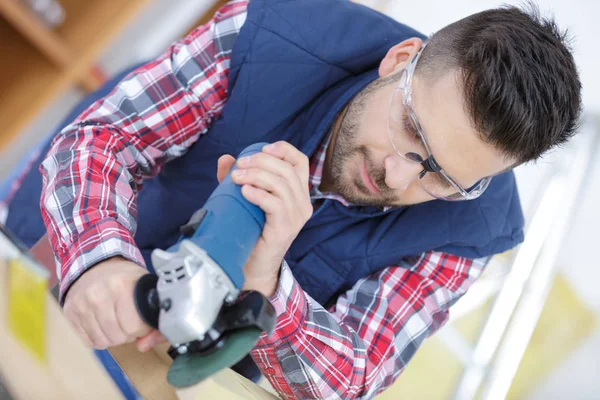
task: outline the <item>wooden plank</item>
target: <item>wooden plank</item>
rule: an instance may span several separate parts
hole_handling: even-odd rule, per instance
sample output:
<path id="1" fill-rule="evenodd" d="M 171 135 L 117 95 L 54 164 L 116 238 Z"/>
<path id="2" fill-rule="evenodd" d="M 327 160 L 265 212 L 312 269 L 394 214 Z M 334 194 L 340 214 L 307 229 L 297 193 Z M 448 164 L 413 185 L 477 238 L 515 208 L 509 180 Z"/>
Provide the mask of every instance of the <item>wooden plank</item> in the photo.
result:
<path id="1" fill-rule="evenodd" d="M 58 94 L 66 87 L 64 78 L 59 69 L 49 61 L 4 19 L 0 19 L 0 52 L 7 56 L 2 58 L 0 65 L 0 116 L 0 148 L 9 143 L 20 129 L 34 116 L 38 113 L 46 102 Z"/>
<path id="2" fill-rule="evenodd" d="M 176 390 L 167 383 L 166 378 L 167 370 L 171 363 L 171 359 L 166 352 L 169 346 L 165 344 L 157 346 L 151 351 L 144 353 L 139 353 L 134 343 L 110 349 L 111 354 L 119 364 L 134 386 L 144 399 L 157 400 L 171 400 L 175 399 L 186 400 L 209 400 L 216 399 L 239 400 L 276 400 L 276 396 L 259 386 L 229 369 L 222 370 L 211 376 L 210 378 L 188 388 Z"/>
<path id="3" fill-rule="evenodd" d="M 176 400 L 177 396 L 174 388 L 169 385 L 166 380 L 166 376 L 169 366 L 155 351 L 149 351 L 141 354 L 137 349 L 135 343 L 132 343 L 112 348 L 109 351 L 115 360 L 130 380 L 143 399 L 150 400 Z"/>
<path id="4" fill-rule="evenodd" d="M 15 399 L 96 399 L 101 400 L 122 398 L 121 394 L 92 352 L 84 344 L 63 316 L 58 305 L 48 292 L 46 298 L 46 340 L 47 358 L 45 364 L 40 362 L 25 348 L 17 340 L 8 329 L 6 322 L 7 318 L 7 267 L 4 256 L 0 256 L 0 355 L 0 372 L 3 377 L 3 381 Z M 1 246 L 7 245 L 0 241 Z M 0 255 L 4 249 L 0 248 Z"/>
<path id="5" fill-rule="evenodd" d="M 203 382 L 186 389 L 176 391 L 166 380 L 167 371 L 172 362 L 167 352 L 169 345 L 165 343 L 154 347 L 152 351 L 144 353 L 138 352 L 135 343 L 131 343 L 109 349 L 110 353 L 143 398 L 149 400 L 170 400 L 179 399 L 183 400 L 222 399 L 234 400 L 239 399 L 270 400 L 277 399 L 271 393 L 229 369 L 222 370 Z M 47 236 L 43 236 L 29 252 L 36 257 L 45 268 L 54 271 L 54 261 Z"/>

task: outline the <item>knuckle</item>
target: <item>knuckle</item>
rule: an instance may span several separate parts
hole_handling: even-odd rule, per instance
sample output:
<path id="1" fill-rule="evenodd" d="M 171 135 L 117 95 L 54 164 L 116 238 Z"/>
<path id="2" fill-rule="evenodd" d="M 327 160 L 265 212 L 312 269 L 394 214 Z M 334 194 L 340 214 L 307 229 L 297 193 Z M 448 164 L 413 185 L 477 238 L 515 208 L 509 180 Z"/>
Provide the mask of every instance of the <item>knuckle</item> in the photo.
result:
<path id="1" fill-rule="evenodd" d="M 109 280 L 107 283 L 109 289 L 111 293 L 115 294 L 119 294 L 125 291 L 126 289 L 126 285 L 124 280 L 120 278 L 114 278 Z"/>
<path id="2" fill-rule="evenodd" d="M 280 198 L 278 197 L 274 197 L 273 201 L 273 205 L 276 210 L 277 208 L 278 213 L 282 218 L 286 218 L 287 216 L 286 209 L 284 201 Z"/>
<path id="3" fill-rule="evenodd" d="M 86 303 L 87 302 L 82 299 L 80 299 L 80 300 L 73 303 L 72 306 L 72 314 L 78 318 L 80 318 L 88 315 L 90 309 Z"/>
<path id="4" fill-rule="evenodd" d="M 101 307 L 106 301 L 107 297 L 104 288 L 98 285 L 94 285 L 89 288 L 86 292 L 86 300 L 88 304 L 92 307 L 97 308 Z"/>
<path id="5" fill-rule="evenodd" d="M 116 322 L 115 322 L 118 327 L 118 331 L 124 338 L 131 337 L 137 337 L 145 329 L 145 325 L 134 310 L 130 310 L 129 308 L 125 309 L 121 307 L 122 308 L 117 308 L 116 315 Z"/>
<path id="6" fill-rule="evenodd" d="M 72 305 L 68 307 L 65 305 L 63 312 L 68 321 L 69 321 L 74 324 L 79 320 L 79 314 L 75 308 Z"/>
<path id="7" fill-rule="evenodd" d="M 265 161 L 266 161 L 271 157 L 269 154 L 262 152 L 258 152 L 260 153 L 256 153 L 251 156 L 253 164 L 256 165 L 263 165 Z"/>
<path id="8" fill-rule="evenodd" d="M 281 188 L 290 187 L 292 181 L 286 176 L 275 176 L 274 179 L 274 183 L 277 187 Z"/>
<path id="9" fill-rule="evenodd" d="M 89 309 L 88 298 L 88 293 L 90 286 L 88 285 L 84 287 L 78 287 L 76 288 L 72 286 L 65 300 L 63 311 L 65 314 L 70 315 L 75 319 L 79 318 L 83 316 L 87 315 Z"/>
<path id="10" fill-rule="evenodd" d="M 63 308 L 63 313 L 67 315 L 74 313 L 75 308 L 74 306 L 74 302 L 73 298 L 69 298 L 69 296 L 65 301 Z"/>
<path id="11" fill-rule="evenodd" d="M 259 183 L 261 183 L 265 181 L 265 171 L 261 169 L 254 168 L 247 171 L 247 179 L 252 182 Z"/>
<path id="12" fill-rule="evenodd" d="M 301 153 L 300 160 L 301 163 L 304 168 L 304 166 L 308 167 L 309 165 L 309 159 L 307 155 L 303 153 Z"/>
<path id="13" fill-rule="evenodd" d="M 286 162 L 285 162 L 283 166 L 283 168 L 286 178 L 289 179 L 295 174 L 295 170 L 293 166 L 290 163 Z"/>

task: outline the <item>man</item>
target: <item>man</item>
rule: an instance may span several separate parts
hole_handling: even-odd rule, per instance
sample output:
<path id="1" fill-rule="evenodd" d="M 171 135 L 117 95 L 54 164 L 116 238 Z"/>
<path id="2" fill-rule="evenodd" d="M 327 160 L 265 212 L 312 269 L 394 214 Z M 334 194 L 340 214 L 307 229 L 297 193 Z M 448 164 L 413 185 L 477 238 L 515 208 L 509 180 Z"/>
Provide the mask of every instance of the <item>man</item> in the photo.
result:
<path id="1" fill-rule="evenodd" d="M 272 337 L 262 336 L 251 356 L 283 398 L 371 398 L 393 383 L 422 342 L 447 321 L 449 309 L 481 273 L 491 255 L 510 249 L 522 241 L 523 218 L 511 169 L 565 142 L 575 133 L 580 111 L 580 86 L 577 71 L 564 38 L 552 22 L 509 6 L 473 15 L 440 30 L 425 43 L 423 35 L 376 12 L 346 1 L 236 0 L 223 7 L 210 22 L 171 47 L 161 58 L 140 67 L 59 133 L 40 167 L 43 176 L 42 213 L 61 273 L 60 298 L 68 318 L 91 347 L 104 348 L 136 340 L 142 352 L 162 339 L 139 320 L 132 299 L 132 286 L 150 265 L 149 254 L 155 248 L 164 248 L 178 240 L 178 228 L 198 209 L 236 160 L 232 157 L 249 144 L 261 141 L 272 143 L 254 157 L 237 160 L 240 172 L 233 177 L 247 199 L 266 211 L 266 227 L 244 270 L 244 289 L 258 290 L 270 298 L 279 318 Z M 29 220 L 25 197 L 10 209 L 8 226 L 32 238 L 44 232 Z"/>

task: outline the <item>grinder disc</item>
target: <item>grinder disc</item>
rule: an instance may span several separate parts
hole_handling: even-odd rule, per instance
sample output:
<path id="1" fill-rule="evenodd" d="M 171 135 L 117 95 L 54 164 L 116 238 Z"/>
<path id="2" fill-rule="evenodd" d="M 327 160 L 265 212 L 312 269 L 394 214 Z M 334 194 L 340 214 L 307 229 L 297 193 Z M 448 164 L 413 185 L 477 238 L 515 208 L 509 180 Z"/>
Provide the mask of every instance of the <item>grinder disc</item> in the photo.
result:
<path id="1" fill-rule="evenodd" d="M 180 388 L 191 386 L 207 378 L 213 374 L 223 369 L 230 367 L 246 356 L 255 345 L 262 332 L 258 327 L 249 327 L 231 332 L 228 337 L 224 339 L 222 347 L 207 355 L 193 354 L 195 353 L 180 355 L 176 357 L 167 374 L 167 380 L 169 384 L 175 387 Z"/>

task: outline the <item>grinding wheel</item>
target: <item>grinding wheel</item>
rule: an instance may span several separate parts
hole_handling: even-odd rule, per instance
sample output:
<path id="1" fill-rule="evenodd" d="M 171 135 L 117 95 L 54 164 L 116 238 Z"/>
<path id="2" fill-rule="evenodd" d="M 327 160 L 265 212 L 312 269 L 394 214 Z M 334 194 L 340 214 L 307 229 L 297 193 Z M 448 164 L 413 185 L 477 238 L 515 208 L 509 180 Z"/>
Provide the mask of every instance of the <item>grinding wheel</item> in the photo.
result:
<path id="1" fill-rule="evenodd" d="M 225 368 L 231 367 L 247 355 L 257 343 L 258 339 L 263 331 L 255 326 L 236 330 L 230 333 L 227 338 L 223 339 L 222 347 L 207 355 L 202 355 L 191 353 L 177 356 L 169 369 L 167 376 L 168 383 L 173 386 L 179 388 L 183 388 L 191 386 L 207 378 L 213 374 Z"/>

